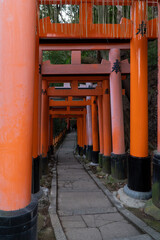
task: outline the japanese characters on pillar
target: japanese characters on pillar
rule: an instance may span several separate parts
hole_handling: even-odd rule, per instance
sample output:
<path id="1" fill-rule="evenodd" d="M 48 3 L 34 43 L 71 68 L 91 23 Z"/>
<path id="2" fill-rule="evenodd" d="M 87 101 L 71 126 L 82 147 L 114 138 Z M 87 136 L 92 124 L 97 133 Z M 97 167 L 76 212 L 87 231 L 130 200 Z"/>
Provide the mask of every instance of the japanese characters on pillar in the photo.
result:
<path id="1" fill-rule="evenodd" d="M 111 107 L 112 139 L 112 144 L 111 165 L 111 173 L 113 177 L 119 179 L 123 179 L 127 178 L 127 156 L 125 153 L 124 129 L 123 112 L 122 92 L 121 71 L 120 53 L 120 49 L 116 48 L 110 50 L 109 55 L 109 59 L 111 64 L 111 68 L 112 70 L 110 76 L 110 91 Z"/>
<path id="2" fill-rule="evenodd" d="M 42 172 L 45 174 L 48 170 L 48 143 L 49 135 L 48 137 L 49 129 L 48 131 L 49 125 L 49 101 L 47 93 L 48 87 L 48 82 L 44 80 L 42 80 L 42 90 L 41 92 L 42 96 L 41 113 L 41 135 L 42 153 Z"/>

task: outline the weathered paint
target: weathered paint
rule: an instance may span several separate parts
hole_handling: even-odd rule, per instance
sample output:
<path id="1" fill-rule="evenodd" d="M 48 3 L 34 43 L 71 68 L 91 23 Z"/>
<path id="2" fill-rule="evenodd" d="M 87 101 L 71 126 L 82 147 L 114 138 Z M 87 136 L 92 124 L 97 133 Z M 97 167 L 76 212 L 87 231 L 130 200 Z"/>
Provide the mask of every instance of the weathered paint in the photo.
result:
<path id="1" fill-rule="evenodd" d="M 31 197 L 31 184 L 32 162 L 32 139 L 33 117 L 33 102 L 35 61 L 36 11 L 36 1 L 30 0 L 26 1 L 18 0 L 14 1 L 14 5 L 10 0 L 0 1 L 0 14 L 1 18 L 0 23 L 0 99 L 0 110 L 1 114 L 0 121 L 0 148 L 1 156 L 0 179 L 0 210 L 15 210 L 26 207 L 30 203 Z"/>

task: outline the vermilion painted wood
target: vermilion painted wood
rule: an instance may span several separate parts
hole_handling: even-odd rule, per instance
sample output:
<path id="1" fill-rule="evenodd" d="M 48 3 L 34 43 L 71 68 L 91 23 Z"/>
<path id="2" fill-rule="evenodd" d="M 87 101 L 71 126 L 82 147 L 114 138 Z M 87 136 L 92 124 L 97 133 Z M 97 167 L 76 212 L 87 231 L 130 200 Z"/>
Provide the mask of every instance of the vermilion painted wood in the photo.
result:
<path id="1" fill-rule="evenodd" d="M 102 88 L 97 88 L 92 90 L 84 89 L 79 89 L 63 90 L 65 89 L 58 90 L 53 87 L 50 87 L 48 90 L 48 96 L 51 97 L 56 97 L 60 96 L 58 97 L 67 96 L 97 96 L 102 95 Z"/>
<path id="2" fill-rule="evenodd" d="M 83 117 L 83 113 L 82 115 L 70 114 L 63 114 L 65 115 L 57 114 L 51 114 L 51 117 L 54 118 L 74 118 Z"/>
<path id="3" fill-rule="evenodd" d="M 82 101 L 73 101 L 75 100 L 69 101 L 70 100 L 66 101 L 68 100 L 64 101 L 61 101 L 49 100 L 49 106 L 59 107 L 62 106 L 60 107 L 65 106 L 63 107 L 68 106 L 84 106 L 91 105 L 91 101 L 89 100 L 86 101 L 85 99 Z"/>
<path id="4" fill-rule="evenodd" d="M 111 120 L 110 105 L 110 101 L 109 86 L 109 82 L 110 81 L 106 80 L 104 81 L 103 82 L 103 131 L 104 147 L 104 156 L 110 156 L 111 154 Z"/>
<path id="5" fill-rule="evenodd" d="M 0 150 L 1 154 L 0 167 L 0 210 L 9 211 L 18 210 L 27 206 L 31 200 L 32 159 L 33 115 L 34 78 L 35 66 L 35 40 L 36 18 L 36 1 L 30 0 L 26 1 L 16 0 L 14 4 L 10 0 L 0 1 L 0 14 L 1 18 L 0 23 L 0 110 L 1 114 L 0 119 Z"/>
<path id="6" fill-rule="evenodd" d="M 83 74 L 88 75 L 93 74 L 95 75 L 110 74 L 112 71 L 111 65 L 109 61 L 103 59 L 101 63 L 101 64 L 62 64 L 64 65 L 57 64 L 59 65 L 54 64 L 50 64 L 50 61 L 43 62 L 42 67 L 42 75 L 75 75 L 75 74 L 79 75 Z M 121 72 L 124 74 L 129 74 L 130 72 L 130 65 L 127 59 L 121 62 Z"/>
<path id="7" fill-rule="evenodd" d="M 114 2 L 114 5 L 132 5 L 133 3 L 133 0 L 114 0 L 114 1 L 112 0 L 108 1 L 110 0 L 101 0 L 97 1 L 94 1 L 94 5 L 113 5 Z M 63 1 L 57 0 L 38 0 L 39 4 L 71 4 L 70 0 L 61 0 Z M 93 3 L 93 1 L 91 0 L 72 0 L 72 4 L 74 5 L 76 4 L 87 3 L 85 2 L 89 3 Z M 157 5 L 157 0 L 148 0 L 148 5 Z M 134 1 L 138 1 L 139 0 L 134 0 Z"/>
<path id="8" fill-rule="evenodd" d="M 54 43 L 52 44 L 40 44 L 39 47 L 40 51 L 75 51 L 92 50 L 108 50 L 112 48 L 125 49 L 130 49 L 130 43 L 96 43 L 73 43 L 75 44 L 67 43 Z"/>
<path id="9" fill-rule="evenodd" d="M 35 80 L 34 89 L 34 104 L 33 121 L 33 143 L 32 148 L 33 154 L 33 158 L 37 158 L 39 154 L 39 128 L 38 124 L 39 120 L 39 110 L 38 106 L 39 102 L 39 91 L 40 93 L 39 84 L 39 33 L 37 30 L 36 37 L 36 44 L 35 61 L 35 77 L 34 82 Z M 36 27 L 38 27 L 38 13 L 37 16 Z"/>
<path id="10" fill-rule="evenodd" d="M 123 110 L 122 93 L 122 89 L 121 72 L 117 72 L 117 74 L 114 70 L 110 75 L 110 93 L 111 111 L 111 115 L 112 135 L 112 152 L 115 154 L 124 154 L 125 152 L 124 132 Z M 120 63 L 120 50 L 118 49 L 111 49 L 109 53 L 109 59 L 112 65 L 113 66 L 117 59 Z"/>
<path id="11" fill-rule="evenodd" d="M 99 122 L 98 120 L 99 126 L 99 137 L 100 149 L 100 153 L 103 154 L 104 152 L 103 139 L 104 141 L 103 136 L 103 104 L 102 106 L 103 101 L 102 96 L 98 96 L 98 101 L 97 99 L 98 105 L 98 116 Z"/>
<path id="12" fill-rule="evenodd" d="M 42 157 L 47 157 L 48 147 L 48 142 L 49 136 L 48 138 L 49 129 L 48 131 L 49 127 L 49 118 L 48 120 L 49 114 L 49 102 L 47 94 L 48 85 L 46 81 L 42 81 L 42 99 L 41 116 L 41 137 L 42 141 L 41 139 L 42 147 Z"/>
<path id="13" fill-rule="evenodd" d="M 132 9 L 132 19 L 134 23 L 133 30 L 133 37 L 131 41 L 131 71 L 130 90 L 131 88 L 130 97 L 130 155 L 137 157 L 148 157 L 148 59 L 147 51 L 148 45 L 148 41 L 146 35 L 142 36 L 141 34 L 137 34 L 137 29 L 143 20 L 145 22 L 147 21 L 146 6 L 145 1 L 138 2 L 134 2 Z"/>
<path id="14" fill-rule="evenodd" d="M 57 110 L 49 110 L 49 114 L 51 115 L 55 114 L 53 115 L 73 115 L 71 114 L 76 115 L 86 115 L 86 110 L 84 109 L 83 111 L 79 111 L 69 110 L 70 111 L 64 110 L 63 111 Z"/>
<path id="15" fill-rule="evenodd" d="M 98 130 L 98 117 L 97 104 L 96 97 L 93 97 L 92 95 L 91 99 L 92 105 L 91 103 L 92 113 L 92 130 L 93 146 L 93 151 L 99 151 L 99 145 Z"/>
<path id="16" fill-rule="evenodd" d="M 50 76 L 46 75 L 48 76 L 44 76 L 43 75 L 42 80 L 45 80 L 51 83 L 60 83 L 71 82 L 75 80 L 76 80 L 81 83 L 92 82 L 97 82 L 109 79 L 109 76 L 103 75 L 93 76 L 95 75 L 87 75 L 89 76 L 85 75 L 77 76 L 78 75 L 74 76 L 73 75 L 71 76 L 66 76 L 68 75 L 64 76 L 65 75 L 59 76 L 54 76 L 52 75 Z M 126 78 L 126 76 L 124 75 L 122 75 L 122 80 L 125 80 Z"/>

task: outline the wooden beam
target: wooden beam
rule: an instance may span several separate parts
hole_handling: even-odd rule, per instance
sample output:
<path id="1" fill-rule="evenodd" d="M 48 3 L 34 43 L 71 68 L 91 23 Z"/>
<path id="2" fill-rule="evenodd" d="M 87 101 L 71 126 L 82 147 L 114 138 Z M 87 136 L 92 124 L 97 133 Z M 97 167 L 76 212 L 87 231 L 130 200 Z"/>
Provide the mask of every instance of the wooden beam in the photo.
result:
<path id="1" fill-rule="evenodd" d="M 60 0 L 62 1 L 58 0 L 38 0 L 38 3 L 41 4 L 48 4 L 46 5 L 55 4 L 71 4 L 71 1 L 69 0 Z M 133 0 L 114 0 L 114 5 L 132 5 L 133 2 Z M 113 0 L 98 0 L 100 1 L 95 1 L 94 4 L 97 5 L 113 5 Z M 74 5 L 75 4 L 88 3 L 92 3 L 92 0 L 72 0 L 72 4 Z M 155 0 L 148 0 L 148 5 L 157 5 L 157 1 Z M 138 1 L 139 0 L 134 0 L 134 1 Z"/>
<path id="2" fill-rule="evenodd" d="M 102 63 L 100 64 L 75 64 L 77 65 L 69 64 L 65 64 L 61 65 L 61 64 L 56 65 L 50 64 L 50 61 L 43 62 L 42 67 L 42 75 L 77 75 L 75 74 L 81 75 L 85 74 L 86 75 L 94 74 L 95 75 L 106 74 L 110 74 L 112 71 L 110 62 L 106 60 L 102 60 Z M 127 60 L 121 62 L 121 73 L 126 74 L 130 73 L 130 65 Z"/>
<path id="3" fill-rule="evenodd" d="M 83 118 L 84 115 L 68 115 L 70 114 L 66 115 L 68 114 L 63 115 L 57 114 L 51 114 L 51 117 L 54 118 Z"/>
<path id="4" fill-rule="evenodd" d="M 85 100 L 81 101 L 83 100 L 77 101 L 73 101 L 75 100 L 69 101 L 61 101 L 49 100 L 49 106 L 52 107 L 50 106 L 56 107 L 75 106 L 75 107 L 78 106 L 76 107 L 80 106 L 84 106 L 91 105 L 91 101 L 89 100 Z"/>
<path id="5" fill-rule="evenodd" d="M 100 82 L 104 80 L 108 80 L 109 78 L 109 76 L 105 75 L 96 75 L 98 76 L 90 75 L 84 75 L 78 76 L 80 75 L 73 76 L 69 76 L 65 75 L 61 76 L 62 75 L 58 75 L 54 76 L 52 75 L 50 76 L 42 76 L 42 80 L 45 80 L 49 82 L 50 83 L 60 83 L 71 82 L 75 80 L 76 80 L 80 83 L 93 82 Z M 126 79 L 126 75 L 122 75 L 122 80 L 125 80 Z"/>
<path id="6" fill-rule="evenodd" d="M 56 89 L 53 87 L 49 87 L 47 93 L 49 97 L 54 97 L 71 96 L 97 96 L 102 95 L 102 88 L 98 87 L 95 89 L 59 89 L 61 90 Z"/>
<path id="7" fill-rule="evenodd" d="M 59 111 L 53 110 L 49 110 L 49 115 L 54 115 L 52 114 L 59 115 L 85 115 L 86 113 L 86 109 L 82 111 L 75 111 L 67 110 Z"/>
<path id="8" fill-rule="evenodd" d="M 58 44 L 52 43 L 54 44 L 40 44 L 39 50 L 40 49 L 42 51 L 80 51 L 87 50 L 110 50 L 112 48 L 125 49 L 129 50 L 130 48 L 130 43 L 96 43 L 73 43 L 75 44 L 67 43 L 68 44 L 60 43 L 56 43 Z"/>
<path id="9" fill-rule="evenodd" d="M 51 23 L 50 18 L 51 17 L 47 17 L 39 20 L 39 34 L 40 38 L 54 38 L 64 39 L 62 38 L 71 39 L 131 39 L 132 35 L 132 22 L 128 19 L 122 19 L 121 24 L 97 24 L 89 23 L 89 22 L 85 24 L 83 22 L 81 23 L 73 23 L 75 24 L 65 23 L 62 24 L 58 23 Z"/>

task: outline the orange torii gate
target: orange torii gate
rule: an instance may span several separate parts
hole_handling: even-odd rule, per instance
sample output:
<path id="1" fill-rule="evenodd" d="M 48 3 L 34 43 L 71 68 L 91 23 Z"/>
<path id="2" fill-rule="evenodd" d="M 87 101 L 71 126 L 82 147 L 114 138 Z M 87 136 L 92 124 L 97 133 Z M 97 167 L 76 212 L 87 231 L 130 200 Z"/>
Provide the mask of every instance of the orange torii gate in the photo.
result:
<path id="1" fill-rule="evenodd" d="M 83 150 L 86 144 L 86 120 L 85 122 L 86 115 L 86 111 L 84 108 L 83 110 L 75 111 L 76 110 L 72 111 L 71 110 L 67 111 L 57 110 L 59 111 L 50 110 L 50 112 L 49 113 L 52 118 L 64 118 L 68 119 L 75 118 L 77 119 L 77 150 L 79 154 L 82 154 L 83 152 Z"/>
<path id="2" fill-rule="evenodd" d="M 1 138 L 0 136 L 1 156 L 2 154 L 0 173 L 1 181 L 0 194 L 1 198 L 0 205 L 0 229 L 9 228 L 10 232 L 8 237 L 8 231 L 0 231 L 0 238 L 14 239 L 15 229 L 17 227 L 16 237 L 20 239 L 24 238 L 34 240 L 36 239 L 37 200 L 31 197 L 31 189 L 32 155 L 36 160 L 42 152 L 41 145 L 39 140 L 41 121 L 39 110 L 41 105 L 40 96 L 42 78 L 40 73 L 38 82 L 38 73 L 34 71 L 35 65 L 38 66 L 38 54 L 36 51 L 36 62 L 35 59 L 35 51 L 39 46 L 38 37 L 44 43 L 46 38 L 54 39 L 63 39 L 67 38 L 86 39 L 114 39 L 125 39 L 130 40 L 131 56 L 131 117 L 130 154 L 128 164 L 128 184 L 125 188 L 125 192 L 131 196 L 145 199 L 151 196 L 150 165 L 150 158 L 148 155 L 148 128 L 147 83 L 147 40 L 158 38 L 160 42 L 158 27 L 160 19 L 146 20 L 146 5 L 147 1 L 123 1 L 119 0 L 115 1 L 96 1 L 100 4 L 127 4 L 131 5 L 131 20 L 122 19 L 121 24 L 92 24 L 92 1 L 76 1 L 82 3 L 79 24 L 51 24 L 50 19 L 44 20 L 46 28 L 43 28 L 43 20 L 39 21 L 40 32 L 36 30 L 36 1 L 31 0 L 26 1 L 16 0 L 14 5 L 10 0 L 6 0 L 0 2 L 0 13 L 1 17 L 0 26 L 1 34 L 0 57 L 0 97 L 1 95 L 0 108 L 1 116 L 0 120 Z M 160 196 L 154 196 L 159 192 L 159 188 L 154 187 L 153 190 L 153 200 L 156 205 L 160 207 Z M 155 162 L 159 164 L 160 160 L 160 143 L 159 139 L 160 133 L 160 124 L 158 124 L 158 152 L 155 156 Z M 109 101 L 109 95 L 104 93 L 102 98 L 107 101 L 105 106 L 103 103 L 103 121 L 107 115 L 105 111 Z M 157 166 L 154 169 L 154 186 L 159 186 L 159 181 Z M 160 1 L 148 0 L 148 4 L 154 5 L 158 3 L 159 13 L 160 18 Z M 46 0 L 47 4 L 59 3 L 59 1 Z M 103 84 L 107 89 L 109 83 L 104 80 Z M 86 17 L 84 9 L 87 9 L 88 16 Z M 110 137 L 105 136 L 105 140 L 108 142 Z M 158 121 L 160 118 L 160 112 L 158 108 Z M 34 125 L 33 122 L 33 106 L 34 108 Z M 34 83 L 40 88 L 34 88 Z M 23 231 L 27 225 L 26 232 Z M 106 124 L 102 123 L 105 129 Z M 42 1 L 37 1 L 40 5 Z M 107 154 L 108 149 L 104 149 Z M 64 0 L 64 4 L 68 1 Z M 15 223 L 13 228 L 14 219 Z"/>

